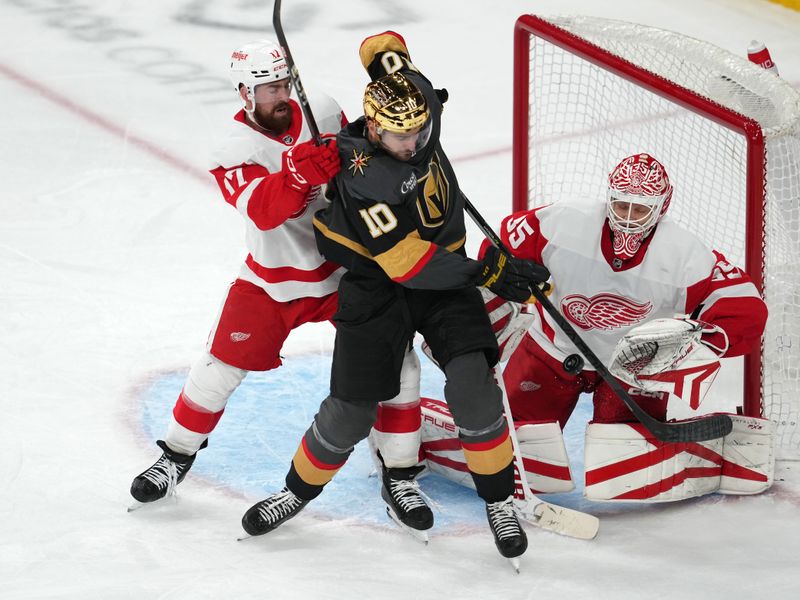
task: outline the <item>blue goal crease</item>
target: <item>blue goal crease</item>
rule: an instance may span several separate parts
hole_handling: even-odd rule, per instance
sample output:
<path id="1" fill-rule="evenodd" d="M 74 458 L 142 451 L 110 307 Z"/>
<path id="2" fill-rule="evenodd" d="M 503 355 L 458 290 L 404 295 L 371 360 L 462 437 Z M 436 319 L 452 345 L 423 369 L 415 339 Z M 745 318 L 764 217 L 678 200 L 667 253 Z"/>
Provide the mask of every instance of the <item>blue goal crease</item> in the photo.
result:
<path id="1" fill-rule="evenodd" d="M 260 498 L 283 487 L 285 475 L 301 437 L 310 424 L 329 388 L 330 354 L 313 353 L 286 357 L 279 369 L 266 372 L 251 372 L 231 397 L 221 421 L 209 439 L 209 447 L 198 454 L 193 473 L 246 496 Z M 379 477 L 368 477 L 374 469 L 367 445 L 362 442 L 355 449 L 347 463 L 314 503 L 315 511 L 337 518 L 355 518 L 365 523 L 385 525 L 387 519 L 379 491 Z M 435 503 L 436 525 L 469 525 L 485 521 L 484 507 L 473 491 L 434 474 L 421 480 L 421 488 Z M 164 436 L 174 404 L 183 386 L 188 371 L 173 372 L 156 377 L 143 389 L 139 398 L 141 426 L 147 437 L 154 441 Z M 582 498 L 583 432 L 592 405 L 583 398 L 564 432 L 574 476 L 579 489 L 571 493 L 548 496 L 549 500 L 574 508 L 582 508 L 585 503 Z M 445 381 L 443 373 L 426 358 L 420 356 L 422 368 L 421 395 L 441 400 Z"/>

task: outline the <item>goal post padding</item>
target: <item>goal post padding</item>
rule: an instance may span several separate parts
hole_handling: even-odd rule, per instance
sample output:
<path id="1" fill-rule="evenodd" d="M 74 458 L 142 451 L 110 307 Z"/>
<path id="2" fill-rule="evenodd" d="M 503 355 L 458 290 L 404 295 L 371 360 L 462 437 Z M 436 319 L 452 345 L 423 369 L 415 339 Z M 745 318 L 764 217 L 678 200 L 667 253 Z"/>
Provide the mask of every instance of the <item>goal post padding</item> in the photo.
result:
<path id="1" fill-rule="evenodd" d="M 514 51 L 513 209 L 518 210 L 565 199 L 603 202 L 608 173 L 623 156 L 645 151 L 657 157 L 666 167 L 676 191 L 670 209 L 671 217 L 700 236 L 708 246 L 723 252 L 732 263 L 744 265 L 769 304 L 770 315 L 762 347 L 744 358 L 743 411 L 747 416 L 766 416 L 777 423 L 779 457 L 800 459 L 800 187 L 800 94 L 783 80 L 742 58 L 711 44 L 670 31 L 625 22 L 589 17 L 547 17 L 523 15 L 516 21 Z"/>

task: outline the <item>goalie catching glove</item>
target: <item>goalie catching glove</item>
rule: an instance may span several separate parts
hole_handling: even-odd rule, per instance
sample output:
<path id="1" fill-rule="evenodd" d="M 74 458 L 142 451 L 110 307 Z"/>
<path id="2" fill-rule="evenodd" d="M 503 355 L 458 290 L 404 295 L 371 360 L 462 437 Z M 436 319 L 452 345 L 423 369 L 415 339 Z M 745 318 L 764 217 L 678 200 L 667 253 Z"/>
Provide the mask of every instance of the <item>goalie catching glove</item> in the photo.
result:
<path id="1" fill-rule="evenodd" d="M 482 269 L 476 281 L 476 285 L 487 288 L 499 296 L 509 301 L 524 303 L 530 298 L 532 286 L 539 286 L 542 290 L 547 288 L 546 282 L 550 275 L 549 270 L 544 266 L 528 260 L 518 259 L 503 252 L 494 246 L 488 246 L 482 260 Z"/>
<path id="2" fill-rule="evenodd" d="M 724 355 L 727 349 L 727 336 L 721 328 L 681 316 L 675 318 L 655 319 L 633 328 L 618 342 L 611 359 L 610 371 L 613 375 L 636 388 L 650 392 L 669 392 L 688 402 L 692 409 L 696 410 L 707 392 L 720 367 L 719 357 Z M 703 340 L 701 336 L 711 337 L 715 334 L 722 334 L 725 343 L 723 347 L 714 346 Z"/>

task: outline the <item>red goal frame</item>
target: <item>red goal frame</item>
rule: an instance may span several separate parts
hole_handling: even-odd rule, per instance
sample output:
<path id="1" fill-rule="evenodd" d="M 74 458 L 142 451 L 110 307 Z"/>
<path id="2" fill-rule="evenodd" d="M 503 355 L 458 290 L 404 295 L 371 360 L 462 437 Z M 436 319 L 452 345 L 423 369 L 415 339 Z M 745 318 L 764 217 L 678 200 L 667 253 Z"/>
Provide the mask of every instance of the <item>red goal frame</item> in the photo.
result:
<path id="1" fill-rule="evenodd" d="M 512 150 L 512 204 L 514 212 L 528 208 L 529 172 L 528 136 L 531 119 L 529 110 L 530 60 L 530 37 L 535 36 L 557 46 L 703 117 L 709 119 L 745 137 L 747 151 L 745 248 L 745 268 L 759 291 L 763 295 L 764 273 L 764 248 L 763 227 L 764 219 L 766 160 L 765 145 L 761 127 L 756 121 L 723 106 L 688 89 L 640 67 L 534 15 L 522 15 L 516 21 L 514 31 L 513 135 Z M 744 357 L 743 412 L 749 416 L 762 416 L 762 345 Z"/>

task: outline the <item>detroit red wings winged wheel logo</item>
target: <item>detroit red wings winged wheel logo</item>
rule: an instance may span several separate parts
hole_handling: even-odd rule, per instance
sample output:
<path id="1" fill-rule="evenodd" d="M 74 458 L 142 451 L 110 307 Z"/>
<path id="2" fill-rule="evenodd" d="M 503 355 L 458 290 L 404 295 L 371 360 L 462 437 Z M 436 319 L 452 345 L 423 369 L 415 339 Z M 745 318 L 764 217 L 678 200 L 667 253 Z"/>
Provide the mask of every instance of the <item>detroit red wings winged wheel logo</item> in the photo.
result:
<path id="1" fill-rule="evenodd" d="M 595 329 L 609 331 L 618 328 L 632 326 L 642 321 L 653 309 L 652 302 L 638 303 L 628 298 L 608 293 L 602 293 L 589 298 L 579 294 L 567 295 L 561 302 L 561 309 L 566 318 L 581 329 L 586 330 Z"/>

